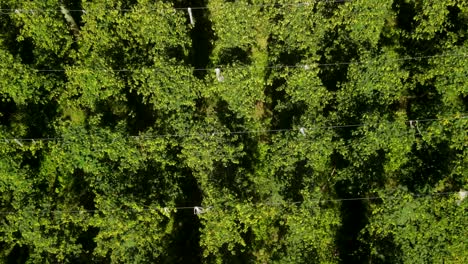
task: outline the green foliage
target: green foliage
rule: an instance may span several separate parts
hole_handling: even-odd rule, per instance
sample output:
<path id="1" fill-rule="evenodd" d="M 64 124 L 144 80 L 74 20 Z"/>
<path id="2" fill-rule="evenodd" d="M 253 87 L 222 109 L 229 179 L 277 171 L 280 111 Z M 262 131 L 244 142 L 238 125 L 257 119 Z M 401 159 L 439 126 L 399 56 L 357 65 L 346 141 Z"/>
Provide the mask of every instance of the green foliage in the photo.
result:
<path id="1" fill-rule="evenodd" d="M 37 1 L 5 0 L 1 2 L 0 29 L 0 261 L 7 263 L 343 263 L 462 263 L 466 262 L 466 200 L 460 201 L 455 193 L 468 188 L 467 45 L 468 5 L 463 0 L 427 1 L 288 1 L 194 1 L 190 5 L 208 7 L 191 9 L 196 23 L 190 24 L 185 1 L 118 0 L 78 1 Z M 202 213 L 193 215 L 193 206 L 203 207 Z"/>
<path id="2" fill-rule="evenodd" d="M 392 195 L 399 200 L 384 199 L 383 205 L 374 206 L 371 223 L 367 228 L 370 235 L 372 258 L 383 261 L 394 258 L 391 254 L 397 250 L 401 252 L 401 261 L 408 263 L 446 262 L 451 263 L 464 263 L 468 257 L 464 246 L 467 242 L 466 219 L 465 212 L 467 202 L 457 203 L 454 194 L 447 197 L 426 197 L 415 199 L 402 190 Z M 392 239 L 395 248 L 389 252 L 382 248 L 383 241 Z"/>

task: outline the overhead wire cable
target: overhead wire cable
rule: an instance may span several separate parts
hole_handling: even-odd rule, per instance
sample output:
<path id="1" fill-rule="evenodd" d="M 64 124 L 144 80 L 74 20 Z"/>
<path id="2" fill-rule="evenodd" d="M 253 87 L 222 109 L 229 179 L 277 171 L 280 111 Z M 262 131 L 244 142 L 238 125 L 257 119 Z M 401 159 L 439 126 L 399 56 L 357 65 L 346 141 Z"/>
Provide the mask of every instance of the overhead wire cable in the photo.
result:
<path id="1" fill-rule="evenodd" d="M 468 57 L 468 53 L 451 53 L 447 54 L 443 54 L 423 56 L 409 57 L 400 58 L 396 59 L 382 59 L 378 60 L 358 61 L 339 62 L 331 63 L 312 63 L 307 65 L 309 67 L 312 66 L 323 67 L 344 65 L 361 64 L 372 64 L 382 62 L 391 62 L 406 61 L 423 59 L 443 57 Z M 176 67 L 182 65 L 173 65 L 165 67 L 146 68 L 138 69 L 102 69 L 98 68 L 70 69 L 28 69 L 37 72 L 63 72 L 67 71 L 76 72 L 132 72 L 159 71 L 172 66 Z M 261 67 L 263 66 L 248 65 L 243 66 L 228 66 L 212 68 L 186 68 L 195 71 L 214 71 L 221 68 L 230 70 L 237 69 L 259 68 L 264 69 L 298 68 L 304 68 L 306 65 L 276 65 Z M 67 65 L 68 67 L 77 67 L 73 65 Z M 308 69 L 303 69 L 306 71 Z"/>
<path id="2" fill-rule="evenodd" d="M 159 207 L 149 208 L 147 207 L 135 209 L 118 208 L 110 209 L 97 209 L 75 210 L 46 210 L 42 209 L 18 211 L 0 211 L 0 215 L 5 215 L 19 213 L 19 212 L 26 213 L 55 213 L 59 214 L 72 213 L 88 213 L 111 212 L 123 212 L 155 211 L 180 210 L 194 210 L 197 208 L 206 209 L 207 211 L 219 208 L 225 208 L 228 206 L 219 206 L 213 205 L 211 206 L 179 206 Z M 301 201 L 287 202 L 287 201 L 280 203 L 252 203 L 251 206 L 266 206 L 275 207 L 289 205 L 303 204 L 309 202 L 313 203 L 322 202 L 339 202 L 352 201 L 375 200 L 398 200 L 403 199 L 406 197 L 394 196 L 371 196 L 369 197 L 355 197 L 347 198 L 325 199 L 308 199 Z M 412 197 L 416 199 L 430 197 L 441 196 L 460 193 L 453 190 L 453 192 L 441 192 L 429 194 L 411 194 Z"/>
<path id="3" fill-rule="evenodd" d="M 225 132 L 221 131 L 217 131 L 201 133 L 173 134 L 158 134 L 149 136 L 145 135 L 134 135 L 122 137 L 123 138 L 145 139 L 145 140 L 149 139 L 171 137 L 204 137 L 230 135 L 256 134 L 267 133 L 276 133 L 294 131 L 300 132 L 302 128 L 306 130 L 323 129 L 329 129 L 346 128 L 368 126 L 376 124 L 388 123 L 386 122 L 377 122 L 375 123 L 363 123 L 340 125 L 318 126 L 284 129 L 276 129 L 254 130 L 250 130 L 228 131 Z M 43 138 L 0 138 L 0 142 L 7 143 L 19 141 L 59 141 L 65 139 L 62 137 L 47 137 Z M 439 118 L 417 119 L 413 120 L 407 120 L 404 122 L 409 124 L 413 122 L 429 122 L 450 120 L 467 119 L 468 115 L 464 115 L 460 116 Z"/>
<path id="4" fill-rule="evenodd" d="M 193 10 L 216 10 L 235 7 L 237 5 L 244 8 L 273 7 L 278 8 L 293 6 L 306 7 L 312 4 L 319 3 L 339 3 L 352 2 L 352 0 L 313 0 L 309 1 L 294 3 L 275 3 L 257 4 L 235 3 L 235 5 L 231 3 L 224 5 L 220 5 L 213 7 L 208 6 L 188 7 L 155 8 L 144 8 L 140 9 L 126 8 L 101 8 L 79 9 L 69 9 L 68 12 L 75 12 L 86 13 L 96 11 L 108 11 L 131 12 L 152 12 L 157 11 L 186 10 L 190 9 Z M 7 14 L 30 13 L 34 14 L 36 12 L 61 12 L 61 9 L 33 9 L 11 8 L 0 8 L 0 14 Z"/>

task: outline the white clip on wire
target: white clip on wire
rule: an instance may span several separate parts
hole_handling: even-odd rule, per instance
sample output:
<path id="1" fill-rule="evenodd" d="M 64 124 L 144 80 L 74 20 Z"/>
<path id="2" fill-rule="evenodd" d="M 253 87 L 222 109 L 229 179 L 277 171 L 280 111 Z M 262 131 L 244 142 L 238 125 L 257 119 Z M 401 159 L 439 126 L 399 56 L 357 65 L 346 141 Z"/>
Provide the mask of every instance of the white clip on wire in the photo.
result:
<path id="1" fill-rule="evenodd" d="M 14 139 L 15 143 L 16 143 L 22 147 L 23 145 L 18 139 Z"/>
<path id="2" fill-rule="evenodd" d="M 299 130 L 302 135 L 305 136 L 306 136 L 305 129 L 304 127 L 301 127 Z"/>
<path id="3" fill-rule="evenodd" d="M 187 8 L 190 20 L 190 22 L 193 26 L 195 24 L 194 21 L 192 13 L 192 9 L 190 7 L 188 8 Z"/>
<path id="4" fill-rule="evenodd" d="M 460 205 L 463 200 L 468 196 L 468 191 L 464 191 L 462 188 L 459 192 L 460 199 L 457 202 L 458 205 Z"/>
<path id="5" fill-rule="evenodd" d="M 194 214 L 196 215 L 204 213 L 204 209 L 201 207 L 194 207 Z"/>
<path id="6" fill-rule="evenodd" d="M 219 82 L 223 82 L 224 81 L 224 77 L 221 75 L 221 71 L 220 68 L 215 68 L 216 77 Z"/>
<path id="7" fill-rule="evenodd" d="M 194 214 L 196 215 L 205 213 L 211 210 L 212 208 L 212 206 L 210 206 L 205 208 L 201 207 L 194 207 Z"/>
<path id="8" fill-rule="evenodd" d="M 418 133 L 422 135 L 422 134 L 418 126 L 418 121 L 416 120 L 411 120 L 409 121 L 410 127 L 414 129 L 415 128 L 417 129 Z"/>

